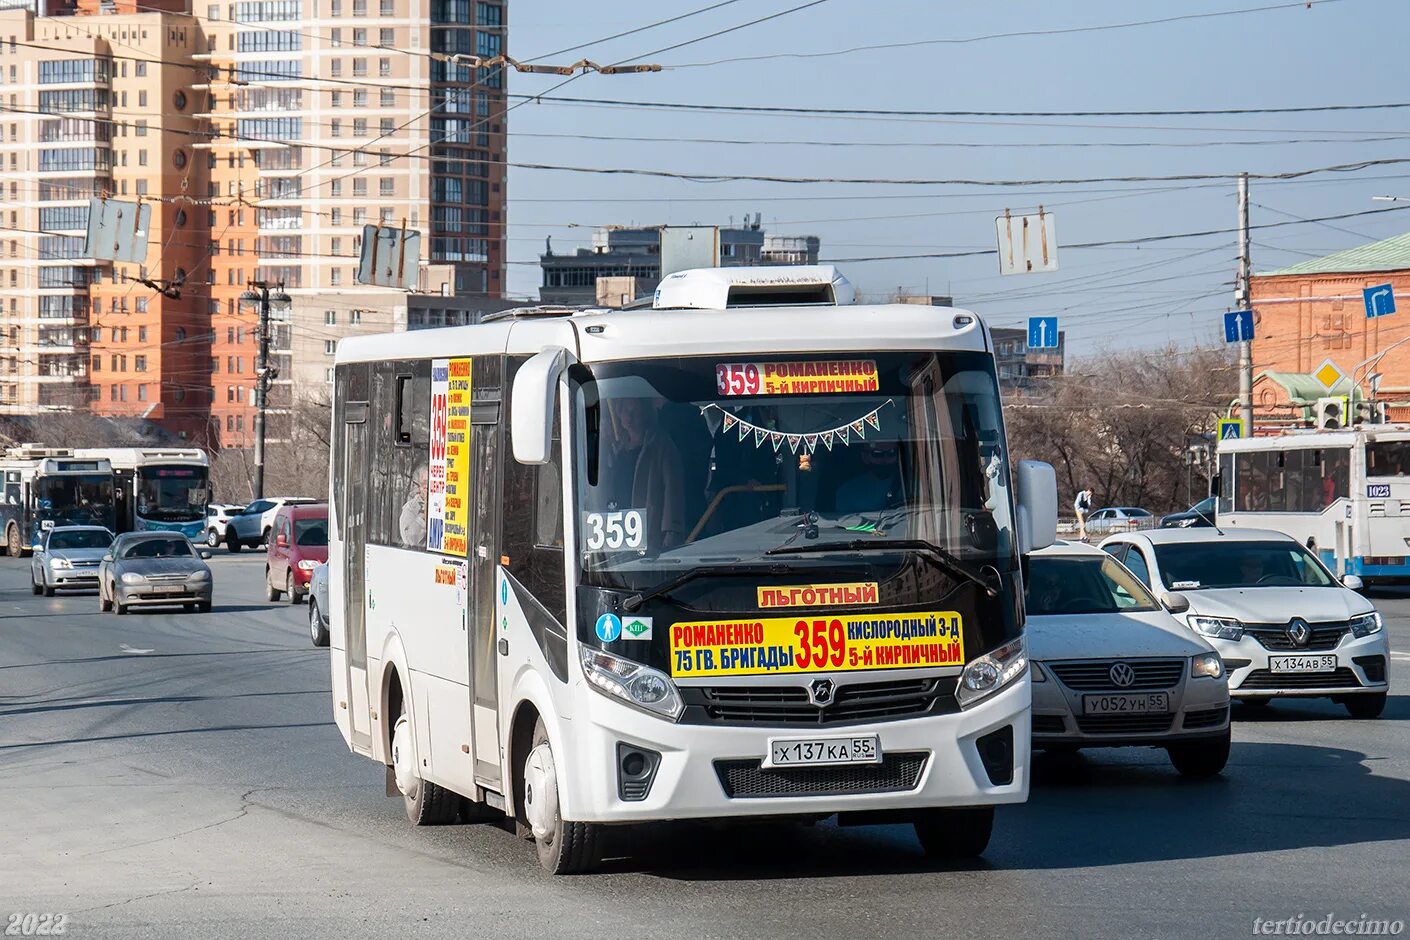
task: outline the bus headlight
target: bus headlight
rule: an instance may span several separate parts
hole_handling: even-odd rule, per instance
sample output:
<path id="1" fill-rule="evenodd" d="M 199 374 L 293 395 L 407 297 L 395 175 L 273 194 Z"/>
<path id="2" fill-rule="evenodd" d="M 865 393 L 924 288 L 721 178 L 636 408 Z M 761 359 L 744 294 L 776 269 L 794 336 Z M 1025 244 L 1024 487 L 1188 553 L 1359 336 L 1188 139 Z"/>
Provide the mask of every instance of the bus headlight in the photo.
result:
<path id="1" fill-rule="evenodd" d="M 1221 657 L 1215 653 L 1208 653 L 1192 657 L 1192 677 L 1201 677 L 1220 678 L 1224 671 Z"/>
<path id="2" fill-rule="evenodd" d="M 121 581 L 125 584 L 140 584 L 145 583 L 145 577 L 139 573 L 128 572 L 121 575 Z"/>
<path id="3" fill-rule="evenodd" d="M 1360 638 L 1374 634 L 1381 631 L 1383 624 L 1381 616 L 1378 612 L 1373 612 L 1352 618 L 1348 624 L 1355 637 Z"/>
<path id="4" fill-rule="evenodd" d="M 70 560 L 63 558 L 56 557 L 51 559 L 50 566 L 54 569 L 70 569 L 73 567 Z"/>
<path id="5" fill-rule="evenodd" d="M 616 697 L 630 705 L 671 720 L 676 720 L 685 708 L 679 693 L 671 679 L 663 673 L 650 667 L 605 652 L 580 646 L 582 668 L 590 686 L 605 695 Z"/>
<path id="6" fill-rule="evenodd" d="M 1021 636 L 970 662 L 964 669 L 955 693 L 957 701 L 961 707 L 967 707 L 1000 690 L 1022 675 L 1027 666 L 1025 639 Z"/>
<path id="7" fill-rule="evenodd" d="M 1187 619 L 1189 626 L 1196 632 L 1209 637 L 1234 641 L 1240 640 L 1243 636 L 1243 625 L 1238 620 L 1197 615 L 1190 615 Z"/>

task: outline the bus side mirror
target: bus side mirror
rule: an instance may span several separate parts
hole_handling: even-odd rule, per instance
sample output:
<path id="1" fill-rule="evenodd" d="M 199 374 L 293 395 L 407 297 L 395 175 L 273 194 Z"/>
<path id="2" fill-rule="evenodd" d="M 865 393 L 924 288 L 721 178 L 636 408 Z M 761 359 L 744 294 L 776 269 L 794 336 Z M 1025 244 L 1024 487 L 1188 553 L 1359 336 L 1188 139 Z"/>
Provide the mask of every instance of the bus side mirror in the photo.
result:
<path id="1" fill-rule="evenodd" d="M 551 451 L 554 414 L 558 381 L 567 363 L 568 351 L 561 347 L 549 347 L 529 359 L 516 374 L 512 390 L 510 420 L 513 452 L 516 462 L 527 465 L 542 465 L 548 463 Z"/>
<path id="2" fill-rule="evenodd" d="M 1051 465 L 1040 461 L 1025 460 L 1018 463 L 1016 478 L 1017 516 L 1017 532 L 1020 554 L 1027 554 L 1052 545 L 1056 541 L 1057 519 L 1057 495 L 1055 471 Z"/>

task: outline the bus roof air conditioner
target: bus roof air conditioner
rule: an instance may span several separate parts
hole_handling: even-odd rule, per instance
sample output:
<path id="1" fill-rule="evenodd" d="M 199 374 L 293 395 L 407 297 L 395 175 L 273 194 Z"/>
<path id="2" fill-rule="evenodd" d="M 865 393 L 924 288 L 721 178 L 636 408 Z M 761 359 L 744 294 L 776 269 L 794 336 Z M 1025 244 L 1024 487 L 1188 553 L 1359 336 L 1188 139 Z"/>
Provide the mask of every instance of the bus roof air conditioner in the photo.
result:
<path id="1" fill-rule="evenodd" d="M 674 273 L 662 279 L 656 291 L 652 305 L 654 309 L 721 309 L 736 307 L 851 304 L 855 302 L 855 288 L 833 265 L 807 265 L 693 269 Z"/>

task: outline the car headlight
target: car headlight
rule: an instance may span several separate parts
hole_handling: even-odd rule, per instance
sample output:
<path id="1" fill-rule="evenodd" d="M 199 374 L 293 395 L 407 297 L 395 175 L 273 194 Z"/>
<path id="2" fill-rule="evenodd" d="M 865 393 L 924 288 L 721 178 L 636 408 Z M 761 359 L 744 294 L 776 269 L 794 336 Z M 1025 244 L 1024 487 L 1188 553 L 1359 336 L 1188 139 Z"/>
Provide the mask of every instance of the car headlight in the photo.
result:
<path id="1" fill-rule="evenodd" d="M 1238 620 L 1197 615 L 1190 615 L 1187 619 L 1189 626 L 1196 632 L 1208 637 L 1237 641 L 1243 637 L 1243 625 Z"/>
<path id="2" fill-rule="evenodd" d="M 1354 636 L 1359 638 L 1368 636 L 1381 631 L 1383 627 L 1382 617 L 1377 611 L 1355 617 L 1350 620 L 1349 626 Z"/>
<path id="3" fill-rule="evenodd" d="M 54 569 L 69 569 L 73 567 L 71 562 L 68 559 L 55 557 L 50 560 L 50 566 Z"/>
<path id="4" fill-rule="evenodd" d="M 200 581 L 207 580 L 210 576 L 209 570 L 203 568 L 193 572 L 188 576 L 188 580 L 193 580 Z"/>
<path id="5" fill-rule="evenodd" d="M 1192 657 L 1192 677 L 1208 677 L 1218 679 L 1224 675 L 1224 669 L 1221 657 L 1216 653 L 1206 653 Z"/>
<path id="6" fill-rule="evenodd" d="M 298 562 L 298 569 L 306 571 L 312 571 L 318 566 L 319 562 L 309 559 L 305 559 Z"/>
<path id="7" fill-rule="evenodd" d="M 673 681 L 660 671 L 606 652 L 584 646 L 580 648 L 582 668 L 590 686 L 605 695 L 615 697 L 634 707 L 673 720 L 677 719 L 684 710 L 683 701 Z"/>
<path id="8" fill-rule="evenodd" d="M 145 577 L 140 574 L 130 572 L 122 574 L 121 581 L 125 584 L 140 584 L 145 582 Z"/>
<path id="9" fill-rule="evenodd" d="M 1021 636 L 968 663 L 963 671 L 955 693 L 958 704 L 962 707 L 967 707 L 1000 690 L 1023 674 L 1027 666 L 1025 639 Z"/>

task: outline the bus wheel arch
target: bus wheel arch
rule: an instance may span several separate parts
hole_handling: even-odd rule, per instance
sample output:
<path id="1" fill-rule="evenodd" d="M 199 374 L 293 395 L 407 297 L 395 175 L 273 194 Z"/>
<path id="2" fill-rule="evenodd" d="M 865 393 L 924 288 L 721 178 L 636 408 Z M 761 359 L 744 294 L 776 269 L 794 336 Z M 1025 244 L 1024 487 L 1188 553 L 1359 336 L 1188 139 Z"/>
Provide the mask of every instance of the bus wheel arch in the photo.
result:
<path id="1" fill-rule="evenodd" d="M 574 822 L 563 818 L 561 796 L 561 775 L 557 770 L 559 758 L 539 709 L 532 701 L 525 700 L 517 707 L 511 727 L 511 768 L 515 816 L 523 834 L 533 839 L 540 865 L 551 874 L 574 874 L 592 871 L 601 859 L 602 825 Z M 531 785 L 540 788 L 535 792 L 530 790 Z"/>
<path id="2" fill-rule="evenodd" d="M 426 780 L 420 776 L 419 753 L 417 749 L 415 727 L 399 671 L 395 665 L 389 665 L 386 674 L 384 697 L 389 709 L 383 714 L 397 716 L 389 722 L 383 723 L 387 730 L 383 732 L 387 757 L 403 800 L 408 819 L 415 825 L 443 825 L 455 822 L 459 814 L 461 798 L 459 794 Z"/>

